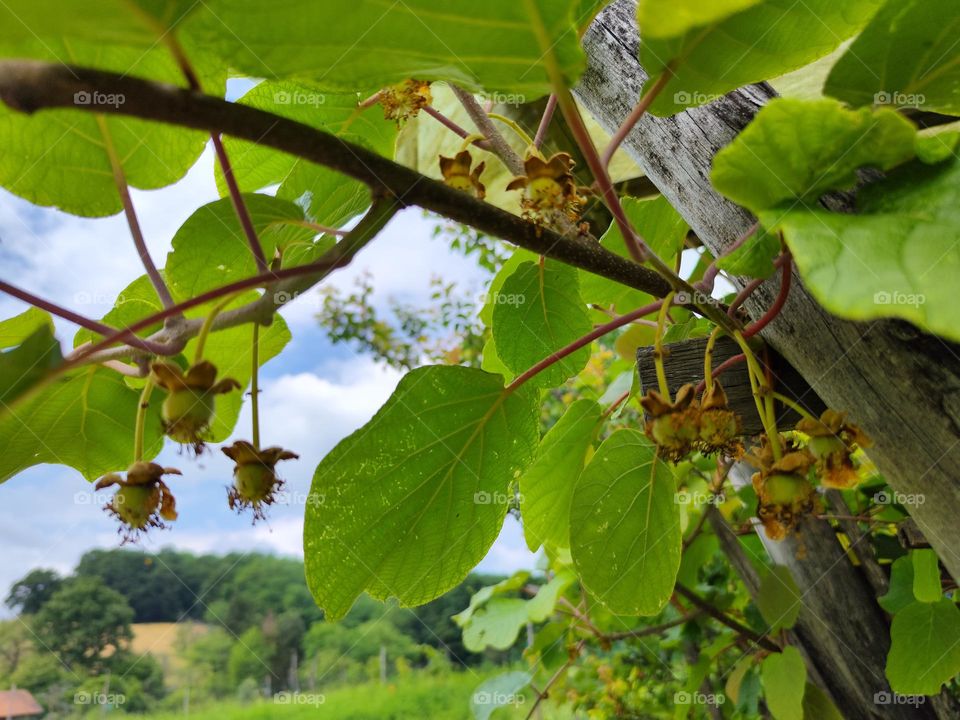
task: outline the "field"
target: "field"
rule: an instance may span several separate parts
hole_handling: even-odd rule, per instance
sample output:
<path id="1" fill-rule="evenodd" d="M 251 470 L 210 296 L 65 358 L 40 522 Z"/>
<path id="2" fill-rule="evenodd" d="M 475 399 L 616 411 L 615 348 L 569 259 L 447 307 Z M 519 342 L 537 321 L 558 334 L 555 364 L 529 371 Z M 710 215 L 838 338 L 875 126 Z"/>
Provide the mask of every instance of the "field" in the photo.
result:
<path id="1" fill-rule="evenodd" d="M 132 625 L 134 636 L 131 646 L 132 652 L 137 655 L 149 653 L 159 662 L 165 673 L 175 683 L 177 673 L 183 668 L 183 661 L 179 656 L 176 648 L 178 639 L 186 633 L 191 637 L 196 637 L 205 633 L 207 629 L 205 625 L 200 623 L 184 622 L 180 623 L 168 622 L 138 623 Z"/>
<path id="2" fill-rule="evenodd" d="M 322 695 L 302 694 L 298 696 L 284 696 L 274 701 L 263 701 L 244 705 L 237 703 L 220 703 L 202 708 L 192 708 L 188 716 L 200 720 L 270 720 L 278 717 L 288 720 L 419 720 L 426 718 L 433 720 L 472 720 L 473 716 L 469 706 L 470 696 L 482 680 L 471 673 L 454 673 L 439 677 L 420 677 L 412 675 L 389 684 L 369 683 L 330 690 Z M 515 720 L 526 717 L 529 701 L 520 707 L 498 710 L 493 720 Z M 144 720 L 179 720 L 185 716 L 182 711 L 144 716 Z"/>

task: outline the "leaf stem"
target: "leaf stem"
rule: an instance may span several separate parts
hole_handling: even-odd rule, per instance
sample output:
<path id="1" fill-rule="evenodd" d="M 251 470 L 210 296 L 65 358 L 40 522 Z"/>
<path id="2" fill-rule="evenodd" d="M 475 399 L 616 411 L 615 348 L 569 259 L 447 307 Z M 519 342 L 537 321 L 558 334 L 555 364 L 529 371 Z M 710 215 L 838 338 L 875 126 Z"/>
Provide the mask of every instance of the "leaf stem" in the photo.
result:
<path id="1" fill-rule="evenodd" d="M 252 346 L 251 353 L 252 357 L 251 380 L 251 404 L 252 426 L 252 443 L 256 451 L 260 449 L 259 403 L 259 385 L 258 381 L 259 369 L 259 323 L 255 322 L 253 324 Z"/>
<path id="2" fill-rule="evenodd" d="M 715 344 L 723 329 L 716 327 L 711 334 L 706 345 L 704 360 L 704 382 L 707 393 L 711 392 L 713 387 L 712 356 Z"/>
<path id="3" fill-rule="evenodd" d="M 525 142 L 527 146 L 534 146 L 534 139 L 529 136 L 515 121 L 503 115 L 497 113 L 489 112 L 487 116 L 504 124 L 512 130 L 519 138 Z"/>
<path id="4" fill-rule="evenodd" d="M 233 293 L 224 298 L 212 308 L 204 320 L 199 333 L 198 333 L 194 356 L 194 365 L 198 364 L 203 361 L 203 357 L 206 341 L 210 333 L 213 323 L 219 314 L 232 302 L 236 299 L 239 293 Z"/>
<path id="5" fill-rule="evenodd" d="M 134 462 L 141 462 L 143 459 L 143 454 L 145 427 L 146 412 L 149 407 L 149 401 L 154 387 L 154 383 L 152 377 L 148 375 L 141 393 L 138 406 L 135 424 L 134 453 Z"/>
<path id="6" fill-rule="evenodd" d="M 770 442 L 775 460 L 779 460 L 782 455 L 780 440 L 775 421 L 775 417 L 771 417 L 769 407 L 766 403 L 766 396 L 773 390 L 768 385 L 767 380 L 752 350 L 740 331 L 736 331 L 733 336 L 743 351 L 749 370 L 748 374 L 759 417 Z"/>
<path id="7" fill-rule="evenodd" d="M 234 175 L 230 161 L 219 133 L 211 131 L 210 136 L 234 209 L 256 264 L 258 273 L 268 272 L 268 264 L 250 214 Z M 188 83 L 190 89 L 197 93 L 203 92 L 199 78 L 182 47 L 173 32 L 165 32 L 163 36 Z"/>
<path id="8" fill-rule="evenodd" d="M 95 118 L 103 140 L 105 149 L 110 162 L 115 185 L 121 200 L 129 229 L 142 264 L 149 279 L 154 288 L 161 303 L 165 307 L 170 307 L 174 305 L 174 301 L 166 284 L 151 257 L 148 250 L 129 190 L 127 179 L 113 141 L 112 135 L 106 123 L 104 116 L 97 114 Z"/>
<path id="9" fill-rule="evenodd" d="M 457 135 L 465 140 L 470 140 L 469 144 L 475 145 L 481 149 L 491 151 L 492 147 L 482 134 L 471 134 L 461 126 L 438 110 L 431 106 L 427 106 L 422 109 L 426 114 L 432 117 Z"/>
<path id="10" fill-rule="evenodd" d="M 670 399 L 671 395 L 665 369 L 663 345 L 663 337 L 668 315 L 669 309 L 675 293 L 670 293 L 662 304 L 658 315 L 657 328 L 655 335 L 654 358 L 656 372 L 660 394 L 666 399 Z"/>
<path id="11" fill-rule="evenodd" d="M 760 332 L 779 315 L 787 300 L 791 288 L 792 276 L 792 258 L 789 253 L 785 253 L 783 257 L 783 261 L 781 265 L 781 286 L 777 297 L 774 303 L 760 319 L 746 328 L 743 332 L 744 338 L 749 338 Z"/>
<path id="12" fill-rule="evenodd" d="M 558 102 L 556 94 L 551 94 L 548 99 L 546 106 L 535 136 L 533 145 L 536 149 L 540 149 L 544 141 L 555 112 Z"/>
<path id="13" fill-rule="evenodd" d="M 104 337 L 109 337 L 126 330 L 121 331 L 79 314 L 12 285 L 0 279 L 0 291 L 38 308 L 64 319 Z M 149 353 L 154 354 L 163 347 L 156 343 L 137 337 L 132 331 L 127 344 Z M 166 316 L 174 315 L 173 308 L 168 308 L 163 312 L 168 313 Z M 148 327 L 156 321 L 143 326 Z"/>
<path id="14" fill-rule="evenodd" d="M 780 393 L 776 392 L 772 392 L 771 395 L 774 399 L 791 408 L 798 414 L 805 418 L 814 422 L 819 423 L 819 419 L 817 418 L 810 412 L 795 401 Z"/>

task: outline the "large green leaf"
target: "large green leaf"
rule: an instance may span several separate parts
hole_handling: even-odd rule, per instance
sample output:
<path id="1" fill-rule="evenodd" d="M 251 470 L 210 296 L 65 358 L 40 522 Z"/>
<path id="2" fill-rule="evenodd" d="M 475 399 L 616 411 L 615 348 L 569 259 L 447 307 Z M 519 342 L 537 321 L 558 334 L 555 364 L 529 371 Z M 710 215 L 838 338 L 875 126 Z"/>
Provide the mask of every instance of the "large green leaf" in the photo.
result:
<path id="1" fill-rule="evenodd" d="M 761 664 L 761 679 L 768 709 L 775 720 L 804 720 L 803 700 L 806 683 L 806 667 L 798 650 L 792 646 L 786 646 L 782 652 L 769 655 Z"/>
<path id="2" fill-rule="evenodd" d="M 849 215 L 801 208 L 785 211 L 776 208 L 759 214 L 766 227 L 782 230 L 806 284 L 821 304 L 838 316 L 859 320 L 898 316 L 929 332 L 960 341 L 960 307 L 956 302 L 955 278 L 960 271 L 960 251 L 955 240 L 960 229 L 960 162 L 931 167 L 916 162 L 895 171 L 888 179 L 870 186 L 859 193 L 859 214 Z"/>
<path id="3" fill-rule="evenodd" d="M 905 607 L 911 604 L 916 600 L 913 589 L 914 581 L 914 570 L 912 558 L 908 555 L 904 555 L 894 561 L 891 567 L 889 589 L 887 593 L 878 599 L 878 604 L 890 614 L 895 614 Z"/>
<path id="4" fill-rule="evenodd" d="M 891 629 L 891 645 L 887 660 L 886 674 L 892 688 L 895 692 L 907 695 L 934 695 L 940 692 L 941 686 L 960 672 L 960 611 L 952 600 L 944 599 L 936 603 L 915 602 L 900 610 L 894 617 Z"/>
<path id="5" fill-rule="evenodd" d="M 62 363 L 61 349 L 49 326 L 43 325 L 36 330 L 17 347 L 0 353 L 0 418 L 7 413 L 11 404 L 47 376 L 49 372 Z"/>
<path id="6" fill-rule="evenodd" d="M 108 148 L 112 147 L 122 166 L 128 185 L 141 189 L 153 189 L 167 186 L 182 178 L 202 152 L 208 138 L 203 133 L 121 116 L 98 116 L 88 111 L 52 110 L 26 116 L 0 103 L 0 185 L 35 204 L 56 207 L 77 215 L 93 217 L 112 215 L 122 209 L 121 198 L 115 185 Z M 77 43 L 62 44 L 52 41 L 38 46 L 44 51 L 31 54 L 81 65 L 85 65 L 182 85 L 181 72 L 165 48 L 147 50 Z M 79 93 L 77 105 L 122 104 L 125 98 L 99 93 Z M 208 93 L 223 93 L 224 78 L 207 81 Z M 21 54 L 19 48 L 0 48 L 0 52 Z"/>
<path id="7" fill-rule="evenodd" d="M 172 291 L 178 298 L 192 298 L 204 292 L 258 274 L 255 261 L 230 199 L 225 198 L 200 207 L 183 224 L 173 238 L 172 249 L 167 258 L 165 272 Z M 266 257 L 270 260 L 278 248 L 310 241 L 317 231 L 304 226 L 303 210 L 293 203 L 266 195 L 244 194 L 244 201 Z"/>
<path id="8" fill-rule="evenodd" d="M 4 41 L 20 42 L 40 39 L 45 44 L 63 38 L 97 43 L 103 45 L 117 45 L 138 46 L 146 49 L 161 40 L 164 33 L 182 25 L 199 5 L 195 0 L 98 0 L 92 3 L 81 0 L 5 0 L 0 7 L 0 24 L 4 29 Z"/>
<path id="9" fill-rule="evenodd" d="M 101 319 L 102 323 L 114 328 L 128 327 L 145 318 L 162 310 L 162 305 L 151 282 L 146 275 L 141 275 L 120 292 L 113 306 Z M 74 348 L 84 343 L 99 341 L 103 336 L 81 327 L 74 336 Z M 162 327 L 162 323 L 156 323 L 139 332 L 139 336 L 148 336 Z"/>
<path id="10" fill-rule="evenodd" d="M 682 250 L 689 226 L 663 195 L 652 199 L 623 198 L 622 205 L 632 226 L 644 239 L 653 252 L 672 267 L 677 254 Z M 580 271 L 582 297 L 587 303 L 599 305 L 606 308 L 613 307 L 618 313 L 625 313 L 654 301 L 651 296 L 638 290 L 585 271 Z M 627 258 L 631 257 L 616 222 L 612 222 L 599 241 L 609 250 Z"/>
<path id="11" fill-rule="evenodd" d="M 351 217 L 363 211 L 370 203 L 369 192 L 365 185 L 329 169 L 272 149 L 243 141 L 228 138 L 224 141 L 238 185 L 245 191 L 254 191 L 278 184 L 277 196 L 299 203 L 315 223 L 338 227 Z M 345 93 L 329 93 L 307 84 L 293 81 L 269 81 L 258 84 L 240 99 L 240 103 L 276 114 L 333 134 L 392 158 L 397 131 L 395 123 L 384 119 L 382 111 L 376 106 L 360 112 L 357 108 L 360 97 L 357 92 Z M 223 196 L 227 191 L 222 172 L 217 168 L 217 185 Z"/>
<path id="12" fill-rule="evenodd" d="M 760 111 L 754 120 L 733 143 L 719 152 L 714 161 L 712 182 L 719 191 L 742 206 L 758 212 L 791 200 L 813 202 L 830 190 L 853 188 L 857 181 L 857 170 L 865 166 L 888 170 L 912 159 L 915 155 L 916 127 L 893 110 L 849 110 L 835 100 L 808 101 L 775 99 Z"/>
<path id="13" fill-rule="evenodd" d="M 602 414 L 602 408 L 592 400 L 582 399 L 574 402 L 555 425 L 544 436 L 535 458 L 520 480 L 521 506 L 525 539 L 530 551 L 536 551 L 542 544 L 554 548 L 565 548 L 570 546 L 569 531 L 571 499 Z"/>
<path id="14" fill-rule="evenodd" d="M 0 322 L 0 349 L 12 348 L 20 344 L 38 330 L 45 327 L 49 329 L 51 333 L 55 330 L 52 318 L 49 314 L 35 307 L 32 307 L 18 315 Z"/>
<path id="15" fill-rule="evenodd" d="M 708 3 L 701 0 L 640 0 L 638 7 L 638 23 L 643 38 L 669 38 L 684 34 L 692 29 L 711 24 L 757 4 L 763 0 L 712 0 Z"/>
<path id="16" fill-rule="evenodd" d="M 646 87 L 651 87 L 664 72 L 672 72 L 673 76 L 652 106 L 650 111 L 658 115 L 674 114 L 688 107 L 703 105 L 730 91 L 747 84 L 776 77 L 805 65 L 829 53 L 864 26 L 882 0 L 763 0 L 740 12 L 685 31 L 673 37 L 644 38 L 640 51 L 641 61 L 651 77 Z"/>
<path id="17" fill-rule="evenodd" d="M 630 615 L 654 615 L 664 607 L 672 594 L 680 563 L 681 547 L 680 509 L 675 500 L 676 486 L 673 474 L 667 465 L 656 457 L 656 450 L 643 433 L 633 430 L 619 430 L 604 441 L 583 473 L 574 491 L 570 524 L 571 551 L 579 577 L 586 588 L 613 612 Z"/>
<path id="18" fill-rule="evenodd" d="M 98 367 L 88 367 L 56 381 L 0 421 L 0 482 L 29 467 L 43 463 L 63 464 L 74 468 L 90 481 L 108 472 L 124 470 L 132 461 L 135 419 L 139 402 L 139 392 L 127 386 L 122 376 L 110 370 Z M 152 403 L 146 414 L 145 439 L 145 458 L 156 456 L 162 446 L 162 431 L 158 403 Z"/>
<path id="19" fill-rule="evenodd" d="M 520 264 L 502 285 L 494 305 L 492 330 L 499 358 L 513 373 L 520 373 L 591 331 L 592 325 L 580 292 L 578 272 L 575 268 L 546 258 L 543 262 L 527 262 Z M 586 366 L 590 356 L 590 347 L 584 347 L 554 364 L 534 377 L 530 382 L 538 387 L 555 387 L 577 374 Z"/>
<path id="20" fill-rule="evenodd" d="M 481 560 L 498 535 L 508 506 L 510 485 L 529 462 L 537 442 L 537 404 L 533 395 L 522 390 L 506 394 L 499 376 L 466 367 L 432 366 L 412 371 L 403 378 L 393 395 L 370 422 L 341 442 L 317 467 L 305 519 L 304 548 L 308 584 L 317 602 L 330 618 L 341 618 L 364 590 L 378 598 L 396 596 L 405 606 L 428 602 L 456 585 Z"/>
<path id="21" fill-rule="evenodd" d="M 787 566 L 778 565 L 771 568 L 763 577 L 755 601 L 758 609 L 770 628 L 770 632 L 791 628 L 795 623 L 802 608 L 802 595 Z"/>
<path id="22" fill-rule="evenodd" d="M 581 0 L 530 0 L 535 12 L 528 12 L 528 3 L 511 0 L 491 0 L 485 3 L 451 3 L 447 0 L 411 0 L 394 4 L 373 0 L 282 0 L 265 5 L 257 0 L 216 0 L 207 3 L 206 41 L 235 67 L 255 77 L 276 78 L 299 77 L 309 79 L 326 88 L 352 91 L 380 87 L 412 77 L 453 82 L 475 89 L 524 94 L 529 101 L 550 92 L 542 40 L 549 45 L 568 81 L 574 81 L 585 64 L 578 40 L 576 10 L 591 13 L 595 7 L 581 8 Z"/>
<path id="23" fill-rule="evenodd" d="M 471 711 L 475 720 L 488 720 L 497 708 L 508 705 L 519 705 L 524 698 L 521 692 L 530 682 L 532 678 L 529 673 L 521 671 L 510 671 L 486 680 L 478 686 L 471 697 L 470 702 Z"/>
<path id="24" fill-rule="evenodd" d="M 956 115 L 960 113 L 960 45 L 956 41 L 960 31 L 960 18 L 955 0 L 888 0 L 884 6 L 834 67 L 826 84 L 826 92 L 854 105 L 888 104 L 900 107 L 910 107 Z"/>

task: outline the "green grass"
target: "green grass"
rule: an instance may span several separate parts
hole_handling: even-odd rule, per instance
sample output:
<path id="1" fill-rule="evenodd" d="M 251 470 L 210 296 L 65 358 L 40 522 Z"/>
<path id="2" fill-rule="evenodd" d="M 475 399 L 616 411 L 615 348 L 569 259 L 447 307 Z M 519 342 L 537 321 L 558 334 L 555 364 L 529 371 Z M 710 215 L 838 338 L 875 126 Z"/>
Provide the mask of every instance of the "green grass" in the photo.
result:
<path id="1" fill-rule="evenodd" d="M 317 704 L 306 703 L 311 694 L 305 692 L 299 700 L 284 704 L 268 700 L 244 705 L 233 702 L 226 702 L 199 708 L 191 708 L 190 717 L 196 720 L 271 720 L 277 717 L 286 720 L 410 720 L 428 718 L 432 720 L 472 720 L 469 702 L 473 691 L 484 679 L 469 672 L 447 674 L 441 677 L 427 677 L 414 674 L 394 680 L 386 685 L 371 683 L 332 689 L 323 693 L 324 702 Z M 180 712 L 142 716 L 146 720 L 183 720 L 184 714 Z M 496 719 L 522 717 L 503 709 L 495 715 Z"/>

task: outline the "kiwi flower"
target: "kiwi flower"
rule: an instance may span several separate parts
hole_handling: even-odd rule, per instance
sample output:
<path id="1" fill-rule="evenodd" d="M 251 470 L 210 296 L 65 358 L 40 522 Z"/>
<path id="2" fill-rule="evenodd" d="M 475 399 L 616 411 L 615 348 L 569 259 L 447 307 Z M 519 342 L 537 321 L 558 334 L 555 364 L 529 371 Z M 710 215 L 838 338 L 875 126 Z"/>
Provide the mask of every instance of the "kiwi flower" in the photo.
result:
<path id="1" fill-rule="evenodd" d="M 780 541 L 795 531 L 802 519 L 818 510 L 820 505 L 817 493 L 808 476 L 814 461 L 813 456 L 793 442 L 780 438 L 785 448 L 779 461 L 774 458 L 768 438 L 764 435 L 760 449 L 745 459 L 760 470 L 752 476 L 752 483 L 758 497 L 757 515 L 770 539 Z"/>
<path id="2" fill-rule="evenodd" d="M 155 383 L 168 392 L 161 409 L 166 434 L 177 442 L 193 446 L 198 453 L 203 449 L 203 434 L 208 430 L 213 418 L 215 407 L 215 396 L 240 389 L 240 385 L 236 380 L 228 378 L 217 381 L 217 368 L 206 360 L 192 366 L 184 373 L 179 366 L 169 362 L 154 362 L 151 367 Z"/>
<path id="3" fill-rule="evenodd" d="M 409 79 L 382 89 L 379 93 L 385 119 L 391 119 L 396 120 L 398 124 L 415 116 L 425 107 L 432 104 L 432 95 L 429 82 L 413 79 Z"/>
<path id="4" fill-rule="evenodd" d="M 556 214 L 564 214 L 571 220 L 578 220 L 585 202 L 579 191 L 573 172 L 574 162 L 568 153 L 557 153 L 548 160 L 534 154 L 527 156 L 524 165 L 525 175 L 514 178 L 507 186 L 507 190 L 524 190 L 524 195 L 521 204 L 525 214 L 535 220 L 548 221 Z"/>
<path id="5" fill-rule="evenodd" d="M 454 189 L 469 193 L 482 201 L 486 195 L 486 188 L 480 180 L 481 175 L 485 168 L 485 163 L 481 162 L 471 170 L 473 159 L 469 151 L 464 150 L 452 158 L 440 156 L 439 160 L 440 168 L 444 183 Z"/>
<path id="6" fill-rule="evenodd" d="M 135 541 L 141 533 L 152 527 L 165 528 L 163 520 L 172 521 L 177 518 L 175 498 L 161 477 L 171 474 L 180 475 L 180 471 L 174 468 L 165 468 L 155 463 L 142 461 L 133 463 L 127 470 L 125 478 L 117 473 L 106 474 L 95 484 L 97 491 L 117 484 L 118 488 L 110 502 L 105 506 L 105 510 L 121 522 L 120 532 L 124 534 L 124 542 Z"/>
<path id="7" fill-rule="evenodd" d="M 719 382 L 714 382 L 712 386 L 701 398 L 698 422 L 698 438 L 696 442 L 697 448 L 704 454 L 720 453 L 728 457 L 739 458 L 743 453 L 743 445 L 739 438 L 741 426 L 739 417 L 729 408 L 726 394 Z"/>
<path id="8" fill-rule="evenodd" d="M 671 401 L 669 397 L 665 397 L 655 390 L 650 389 L 641 400 L 641 405 L 649 417 L 645 425 L 645 433 L 658 447 L 663 458 L 677 463 L 693 450 L 699 438 L 698 408 L 695 397 L 695 388 L 691 383 L 681 387 L 677 392 L 675 401 Z"/>
<path id="9" fill-rule="evenodd" d="M 797 424 L 796 429 L 809 436 L 807 447 L 816 460 L 816 471 L 823 485 L 827 487 L 843 489 L 851 488 L 859 483 L 858 464 L 854 461 L 853 456 L 857 449 L 870 447 L 873 441 L 856 425 L 846 422 L 846 414 L 828 409 L 823 413 L 818 421 L 805 418 Z"/>
<path id="10" fill-rule="evenodd" d="M 281 460 L 297 459 L 298 455 L 278 447 L 259 450 L 247 441 L 236 441 L 232 446 L 222 448 L 222 452 L 234 461 L 234 483 L 228 492 L 228 501 L 231 508 L 240 512 L 252 507 L 254 520 L 265 519 L 264 506 L 272 505 L 276 499 L 276 493 L 283 487 L 283 481 L 276 476 L 275 464 Z"/>

